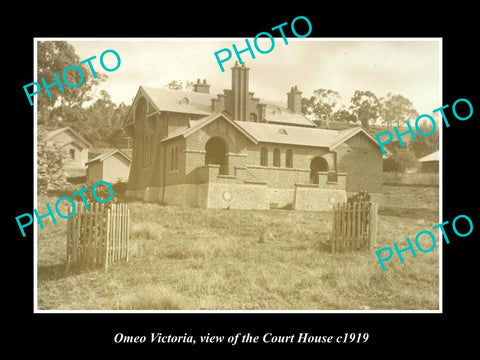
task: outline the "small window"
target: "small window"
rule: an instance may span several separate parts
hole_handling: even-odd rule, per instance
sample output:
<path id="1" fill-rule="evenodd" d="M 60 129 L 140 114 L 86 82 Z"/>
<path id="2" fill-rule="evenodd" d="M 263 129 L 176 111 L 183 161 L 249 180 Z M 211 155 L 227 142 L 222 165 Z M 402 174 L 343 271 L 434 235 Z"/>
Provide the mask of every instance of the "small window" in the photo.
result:
<path id="1" fill-rule="evenodd" d="M 177 171 L 178 169 L 178 147 L 176 146 L 171 148 L 170 170 L 173 171 Z"/>
<path id="2" fill-rule="evenodd" d="M 144 160 L 143 166 L 146 167 L 150 166 L 151 150 L 151 139 L 149 136 L 145 136 L 147 137 L 144 137 L 144 151 L 143 162 Z"/>
<path id="3" fill-rule="evenodd" d="M 174 156 L 174 170 L 178 170 L 178 147 L 175 147 Z"/>
<path id="4" fill-rule="evenodd" d="M 75 159 L 75 149 L 69 149 L 69 152 L 71 159 Z"/>
<path id="5" fill-rule="evenodd" d="M 275 148 L 273 152 L 273 166 L 276 167 L 280 167 L 280 150 L 277 148 Z"/>
<path id="6" fill-rule="evenodd" d="M 263 166 L 268 166 L 268 152 L 267 148 L 263 147 L 262 146 L 260 153 L 260 165 Z"/>
<path id="7" fill-rule="evenodd" d="M 292 150 L 288 149 L 286 152 L 285 166 L 288 168 L 293 168 L 293 154 Z"/>
<path id="8" fill-rule="evenodd" d="M 249 116 L 249 121 L 254 122 L 258 122 L 258 119 L 256 114 L 254 113 L 250 113 Z"/>

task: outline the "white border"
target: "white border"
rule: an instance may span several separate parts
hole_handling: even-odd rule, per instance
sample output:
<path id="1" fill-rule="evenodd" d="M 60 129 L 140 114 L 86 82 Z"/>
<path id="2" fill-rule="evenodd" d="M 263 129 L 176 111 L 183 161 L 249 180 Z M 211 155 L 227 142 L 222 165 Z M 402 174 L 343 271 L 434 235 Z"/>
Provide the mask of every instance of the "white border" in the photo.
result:
<path id="1" fill-rule="evenodd" d="M 439 310 L 433 310 L 42 310 L 38 310 L 37 275 L 37 226 L 33 226 L 34 252 L 34 298 L 33 305 L 34 313 L 73 313 L 78 314 L 93 313 L 123 314 L 127 313 L 142 314 L 176 314 L 201 314 L 224 313 L 242 314 L 246 313 L 305 314 L 338 313 L 370 314 L 375 313 L 397 313 L 401 314 L 410 313 L 443 313 L 443 243 L 440 239 L 442 235 L 439 230 Z M 163 41 L 232 41 L 245 40 L 242 38 L 234 38 L 230 37 L 222 38 L 215 37 L 209 38 L 97 38 L 52 37 L 47 38 L 33 38 L 34 62 L 34 72 L 33 81 L 37 83 L 37 41 L 44 41 L 142 41 L 148 42 Z M 439 45 L 439 104 L 443 104 L 443 38 L 410 38 L 406 37 L 386 38 L 379 37 L 365 38 L 295 38 L 287 37 L 288 41 L 319 41 L 323 42 L 336 41 L 369 41 L 373 42 L 382 41 L 438 41 Z M 439 130 L 439 213 L 439 225 L 442 221 L 443 215 L 443 165 L 443 128 L 442 118 L 438 122 Z M 37 108 L 37 97 L 35 97 L 34 106 L 34 162 L 33 166 L 34 172 L 34 208 L 37 209 Z"/>

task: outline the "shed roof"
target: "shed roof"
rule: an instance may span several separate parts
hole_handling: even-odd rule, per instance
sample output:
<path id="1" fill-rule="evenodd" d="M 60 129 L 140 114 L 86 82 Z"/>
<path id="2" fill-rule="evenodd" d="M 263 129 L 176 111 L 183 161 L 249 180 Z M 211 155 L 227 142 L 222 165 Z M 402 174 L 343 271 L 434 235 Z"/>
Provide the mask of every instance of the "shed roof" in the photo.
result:
<path id="1" fill-rule="evenodd" d="M 127 161 L 131 162 L 132 158 L 120 150 L 118 149 L 114 149 L 106 151 L 105 152 L 90 160 L 85 163 L 88 164 L 99 161 L 100 162 L 102 162 L 108 158 L 118 153 L 119 154 L 124 157 Z"/>
<path id="2" fill-rule="evenodd" d="M 439 152 L 438 150 L 434 152 L 419 159 L 417 160 L 420 162 L 426 162 L 435 161 L 439 161 Z"/>

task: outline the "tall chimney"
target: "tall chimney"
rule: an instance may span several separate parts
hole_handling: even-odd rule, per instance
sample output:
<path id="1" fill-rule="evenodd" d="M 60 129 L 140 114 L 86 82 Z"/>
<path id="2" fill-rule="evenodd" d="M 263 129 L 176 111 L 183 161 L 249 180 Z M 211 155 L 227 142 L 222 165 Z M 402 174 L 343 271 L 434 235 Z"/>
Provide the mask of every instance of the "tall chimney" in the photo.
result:
<path id="1" fill-rule="evenodd" d="M 288 109 L 294 113 L 294 114 L 298 114 L 301 113 L 301 98 L 302 92 L 298 90 L 297 86 L 293 87 L 292 87 L 290 92 L 288 93 L 287 94 L 287 99 Z"/>
<path id="2" fill-rule="evenodd" d="M 203 83 L 200 82 L 200 79 L 197 79 L 197 84 L 196 82 L 193 86 L 194 88 L 194 92 L 200 93 L 204 93 L 209 94 L 209 91 L 210 85 L 208 84 L 204 78 Z"/>
<path id="3" fill-rule="evenodd" d="M 232 98 L 227 103 L 227 112 L 236 120 L 243 121 L 247 121 L 247 107 L 249 80 L 249 68 L 246 67 L 244 62 L 240 67 L 237 61 L 232 69 L 232 85 L 231 94 Z"/>

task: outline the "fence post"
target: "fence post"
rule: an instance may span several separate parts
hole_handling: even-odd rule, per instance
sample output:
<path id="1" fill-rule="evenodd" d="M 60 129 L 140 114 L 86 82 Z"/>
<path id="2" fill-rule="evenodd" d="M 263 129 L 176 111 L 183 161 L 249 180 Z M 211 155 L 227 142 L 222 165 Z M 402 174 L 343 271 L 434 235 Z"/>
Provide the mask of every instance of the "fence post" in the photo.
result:
<path id="1" fill-rule="evenodd" d="M 127 263 L 129 259 L 129 217 L 130 211 L 127 207 L 127 205 L 125 205 L 126 207 L 126 259 Z"/>
<path id="2" fill-rule="evenodd" d="M 375 245 L 376 247 L 377 237 L 377 229 L 378 213 L 378 209 L 377 204 L 372 202 L 370 209 L 369 220 L 369 249 L 371 254 L 373 254 L 374 250 Z"/>
<path id="3" fill-rule="evenodd" d="M 108 269 L 109 251 L 110 251 L 109 246 L 110 240 L 109 242 L 110 236 L 110 209 L 107 209 L 106 223 L 106 227 L 105 246 L 105 254 L 104 269 L 105 273 Z"/>
<path id="4" fill-rule="evenodd" d="M 71 217 L 67 219 L 67 238 L 66 257 L 66 261 L 65 272 L 67 275 L 70 269 L 70 251 L 71 235 L 72 221 Z M 68 213 L 71 214 L 71 213 L 72 212 Z"/>
<path id="5" fill-rule="evenodd" d="M 332 243 L 331 248 L 332 252 L 335 252 L 335 245 L 336 227 L 336 209 L 337 203 L 333 204 L 332 219 L 331 235 Z"/>

